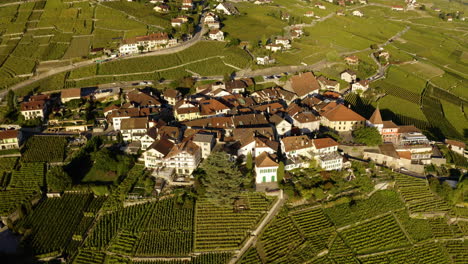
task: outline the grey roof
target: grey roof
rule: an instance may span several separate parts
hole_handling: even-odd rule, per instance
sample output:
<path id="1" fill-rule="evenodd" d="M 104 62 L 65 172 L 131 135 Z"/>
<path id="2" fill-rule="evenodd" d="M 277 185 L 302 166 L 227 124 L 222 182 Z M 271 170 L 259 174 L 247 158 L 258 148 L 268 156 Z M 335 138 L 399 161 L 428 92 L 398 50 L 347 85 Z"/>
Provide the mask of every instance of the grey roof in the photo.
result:
<path id="1" fill-rule="evenodd" d="M 202 142 L 211 143 L 213 140 L 214 136 L 211 134 L 195 134 L 193 140 L 195 142 Z"/>

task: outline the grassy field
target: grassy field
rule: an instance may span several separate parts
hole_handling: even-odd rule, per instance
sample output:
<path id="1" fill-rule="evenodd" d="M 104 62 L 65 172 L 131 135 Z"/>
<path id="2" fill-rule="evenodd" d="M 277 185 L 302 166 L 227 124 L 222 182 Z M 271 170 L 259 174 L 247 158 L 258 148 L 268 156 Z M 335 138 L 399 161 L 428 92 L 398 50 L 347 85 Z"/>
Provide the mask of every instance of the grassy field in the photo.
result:
<path id="1" fill-rule="evenodd" d="M 382 113 L 384 120 L 392 116 L 387 112 L 391 112 L 395 114 L 409 117 L 418 120 L 427 121 L 426 117 L 425 117 L 420 108 L 419 105 L 411 103 L 405 100 L 395 96 L 387 95 L 378 101 L 378 104 Z"/>

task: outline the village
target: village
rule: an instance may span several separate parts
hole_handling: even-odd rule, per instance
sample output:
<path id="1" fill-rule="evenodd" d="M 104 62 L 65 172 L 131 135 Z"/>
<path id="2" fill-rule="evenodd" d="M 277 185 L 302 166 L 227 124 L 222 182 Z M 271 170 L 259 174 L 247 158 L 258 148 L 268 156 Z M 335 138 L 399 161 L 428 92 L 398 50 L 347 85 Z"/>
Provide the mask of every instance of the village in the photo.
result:
<path id="1" fill-rule="evenodd" d="M 64 89 L 60 93 L 31 95 L 21 99 L 19 110 L 24 121 L 43 128 L 34 132 L 46 135 L 67 135 L 80 138 L 102 135 L 121 139 L 120 149 L 127 153 L 139 155 L 139 159 L 154 177 L 163 179 L 169 183 L 193 183 L 193 174 L 203 160 L 213 152 L 223 151 L 229 154 L 231 160 L 245 163 L 249 159 L 253 160 L 257 190 L 277 190 L 278 175 L 288 171 L 315 166 L 325 171 L 350 169 L 350 159 L 369 161 L 405 173 L 424 175 L 426 165 L 442 165 L 446 163 L 437 145 L 432 142 L 416 127 L 410 125 L 400 126 L 389 120 L 383 120 L 378 107 L 368 120 L 346 105 L 337 82 L 321 76 L 317 77 L 311 72 L 303 72 L 290 77 L 280 86 L 249 92 L 254 80 L 250 78 L 222 80 L 204 84 L 195 85 L 193 93 L 184 95 L 177 89 L 167 89 L 160 91 L 151 88 L 151 82 L 136 83 L 140 88 L 123 88 L 117 87 Z M 4 150 L 19 149 L 23 141 L 22 128 L 0 131 L 0 148 Z M 378 135 L 379 144 L 374 146 L 357 143 L 354 138 L 356 132 L 370 127 Z M 341 91 L 354 92 L 367 88 L 368 81 L 355 82 L 357 76 L 350 71 L 344 71 L 341 78 L 353 84 Z M 462 155 L 467 155 L 463 141 L 446 140 L 446 146 Z"/>

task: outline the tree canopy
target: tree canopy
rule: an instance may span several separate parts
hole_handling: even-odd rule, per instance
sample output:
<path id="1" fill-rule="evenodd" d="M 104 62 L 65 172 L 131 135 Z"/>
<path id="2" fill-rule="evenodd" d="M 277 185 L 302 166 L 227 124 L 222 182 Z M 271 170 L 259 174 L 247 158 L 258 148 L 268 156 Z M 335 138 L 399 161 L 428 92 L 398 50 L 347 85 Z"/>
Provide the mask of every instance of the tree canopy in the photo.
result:
<path id="1" fill-rule="evenodd" d="M 59 192 L 63 191 L 68 188 L 72 185 L 72 180 L 70 176 L 65 171 L 62 166 L 55 166 L 57 167 L 53 167 L 47 172 L 46 177 L 48 188 L 48 190 L 52 191 Z"/>
<path id="2" fill-rule="evenodd" d="M 379 132 L 376 128 L 372 127 L 363 127 L 358 129 L 353 132 L 354 141 L 357 143 L 364 144 L 368 146 L 374 146 L 382 144 L 382 138 Z"/>
<path id="3" fill-rule="evenodd" d="M 204 160 L 200 167 L 204 172 L 201 177 L 200 181 L 205 189 L 205 195 L 215 201 L 220 205 L 231 204 L 238 195 L 240 190 L 242 189 L 244 185 L 248 184 L 249 179 L 241 173 L 235 163 L 229 161 L 228 155 L 223 152 L 213 152 L 208 158 Z"/>

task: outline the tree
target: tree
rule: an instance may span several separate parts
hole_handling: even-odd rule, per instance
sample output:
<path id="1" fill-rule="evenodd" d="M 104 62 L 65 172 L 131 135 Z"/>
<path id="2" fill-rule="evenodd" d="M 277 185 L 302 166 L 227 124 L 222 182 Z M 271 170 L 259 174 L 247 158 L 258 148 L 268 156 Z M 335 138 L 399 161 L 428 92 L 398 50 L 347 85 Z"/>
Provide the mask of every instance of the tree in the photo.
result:
<path id="1" fill-rule="evenodd" d="M 72 180 L 70 176 L 65 171 L 62 166 L 55 166 L 57 167 L 53 167 L 47 172 L 46 177 L 48 189 L 50 191 L 60 192 L 63 191 L 68 188 L 72 185 Z"/>
<path id="2" fill-rule="evenodd" d="M 353 131 L 353 133 L 354 141 L 357 143 L 364 144 L 368 146 L 374 146 L 382 144 L 382 138 L 379 132 L 376 128 L 372 127 L 363 127 Z"/>
<path id="3" fill-rule="evenodd" d="M 246 167 L 249 172 L 251 172 L 253 168 L 253 159 L 252 154 L 253 153 L 249 152 L 246 158 Z"/>
<path id="4" fill-rule="evenodd" d="M 200 180 L 208 197 L 212 198 L 217 203 L 220 205 L 224 205 L 232 203 L 244 185 L 248 184 L 249 179 L 239 171 L 236 165 L 228 159 L 228 155 L 223 152 L 214 152 L 205 160 L 203 162 L 200 167 L 205 173 L 202 175 Z"/>
<path id="5" fill-rule="evenodd" d="M 279 166 L 277 172 L 277 181 L 280 182 L 283 180 L 285 172 L 284 164 L 281 160 L 279 163 Z"/>

